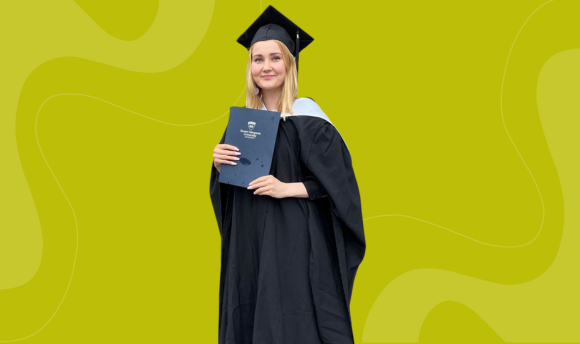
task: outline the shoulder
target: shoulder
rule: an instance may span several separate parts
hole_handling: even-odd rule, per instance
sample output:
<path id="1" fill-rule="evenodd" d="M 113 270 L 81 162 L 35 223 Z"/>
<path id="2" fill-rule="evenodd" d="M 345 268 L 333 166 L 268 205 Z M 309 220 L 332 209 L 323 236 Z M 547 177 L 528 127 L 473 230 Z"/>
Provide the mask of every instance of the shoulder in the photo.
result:
<path id="1" fill-rule="evenodd" d="M 299 98 L 294 101 L 293 108 L 294 116 L 306 119 L 312 117 L 321 119 L 331 123 L 330 119 L 328 117 L 322 110 L 319 105 L 310 98 L 305 97 Z M 304 120 L 308 122 L 313 120 Z"/>
<path id="2" fill-rule="evenodd" d="M 296 112 L 292 115 L 286 117 L 286 120 L 292 122 L 299 132 L 304 132 L 313 133 L 322 126 L 326 124 L 331 124 L 325 118 L 318 116 L 310 115 L 302 113 L 296 113 Z"/>
<path id="3" fill-rule="evenodd" d="M 295 116 L 288 116 L 287 119 L 296 129 L 301 140 L 305 142 L 316 140 L 320 137 L 340 137 L 340 134 L 332 123 L 325 119 L 320 117 L 307 115 L 299 115 Z"/>
<path id="4" fill-rule="evenodd" d="M 326 122 L 328 124 L 332 124 L 330 118 L 324 113 L 320 107 L 312 98 L 306 97 L 302 97 L 295 100 L 293 104 L 293 116 L 289 116 L 286 118 L 301 118 L 296 122 L 301 122 L 308 126 L 315 125 L 320 125 Z"/>
<path id="5" fill-rule="evenodd" d="M 298 114 L 324 114 L 324 113 L 317 103 L 312 99 L 308 97 L 303 97 L 295 100 L 293 104 L 293 111 Z"/>
<path id="6" fill-rule="evenodd" d="M 295 99 L 294 103 L 296 104 L 297 103 L 301 104 L 302 103 L 306 104 L 310 103 L 312 104 L 316 104 L 316 102 L 310 97 L 303 97 Z"/>

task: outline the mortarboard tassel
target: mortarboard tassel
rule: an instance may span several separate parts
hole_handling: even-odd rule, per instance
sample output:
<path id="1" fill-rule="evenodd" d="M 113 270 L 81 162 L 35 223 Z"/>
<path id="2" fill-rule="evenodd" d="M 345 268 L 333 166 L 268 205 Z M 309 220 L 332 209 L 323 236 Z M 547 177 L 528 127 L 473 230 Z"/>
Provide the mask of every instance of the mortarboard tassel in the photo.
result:
<path id="1" fill-rule="evenodd" d="M 299 29 L 297 29 L 296 46 L 296 59 L 297 75 L 297 79 L 298 77 L 298 71 L 299 53 L 300 50 L 299 45 Z"/>

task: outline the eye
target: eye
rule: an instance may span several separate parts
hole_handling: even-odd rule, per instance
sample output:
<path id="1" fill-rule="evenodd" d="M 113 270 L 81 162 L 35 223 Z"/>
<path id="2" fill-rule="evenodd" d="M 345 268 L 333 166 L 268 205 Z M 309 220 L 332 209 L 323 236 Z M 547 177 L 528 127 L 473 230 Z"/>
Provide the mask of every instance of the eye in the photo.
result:
<path id="1" fill-rule="evenodd" d="M 274 59 L 280 59 L 280 57 L 279 56 L 275 56 Z"/>
<path id="2" fill-rule="evenodd" d="M 253 61 L 256 62 L 259 60 L 261 60 L 261 58 L 257 58 Z"/>

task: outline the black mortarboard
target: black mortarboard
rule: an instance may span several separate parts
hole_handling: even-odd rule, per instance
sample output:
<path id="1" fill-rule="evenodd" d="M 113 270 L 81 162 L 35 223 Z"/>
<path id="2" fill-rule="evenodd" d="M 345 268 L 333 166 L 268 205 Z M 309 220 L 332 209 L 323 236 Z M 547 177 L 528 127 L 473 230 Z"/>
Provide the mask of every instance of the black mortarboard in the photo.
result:
<path id="1" fill-rule="evenodd" d="M 274 39 L 278 40 L 285 44 L 291 53 L 295 56 L 296 60 L 297 72 L 298 68 L 299 52 L 311 43 L 314 39 L 272 6 L 270 5 L 264 11 L 252 24 L 236 41 L 248 49 L 256 42 Z"/>

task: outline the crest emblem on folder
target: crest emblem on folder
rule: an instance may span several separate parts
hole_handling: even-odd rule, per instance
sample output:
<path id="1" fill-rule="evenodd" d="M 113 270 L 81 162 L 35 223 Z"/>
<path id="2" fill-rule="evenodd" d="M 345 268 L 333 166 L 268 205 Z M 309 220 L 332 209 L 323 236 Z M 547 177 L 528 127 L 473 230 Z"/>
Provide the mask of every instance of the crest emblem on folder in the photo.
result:
<path id="1" fill-rule="evenodd" d="M 249 120 L 248 125 L 249 130 L 253 130 L 256 124 L 256 122 L 250 121 Z"/>

